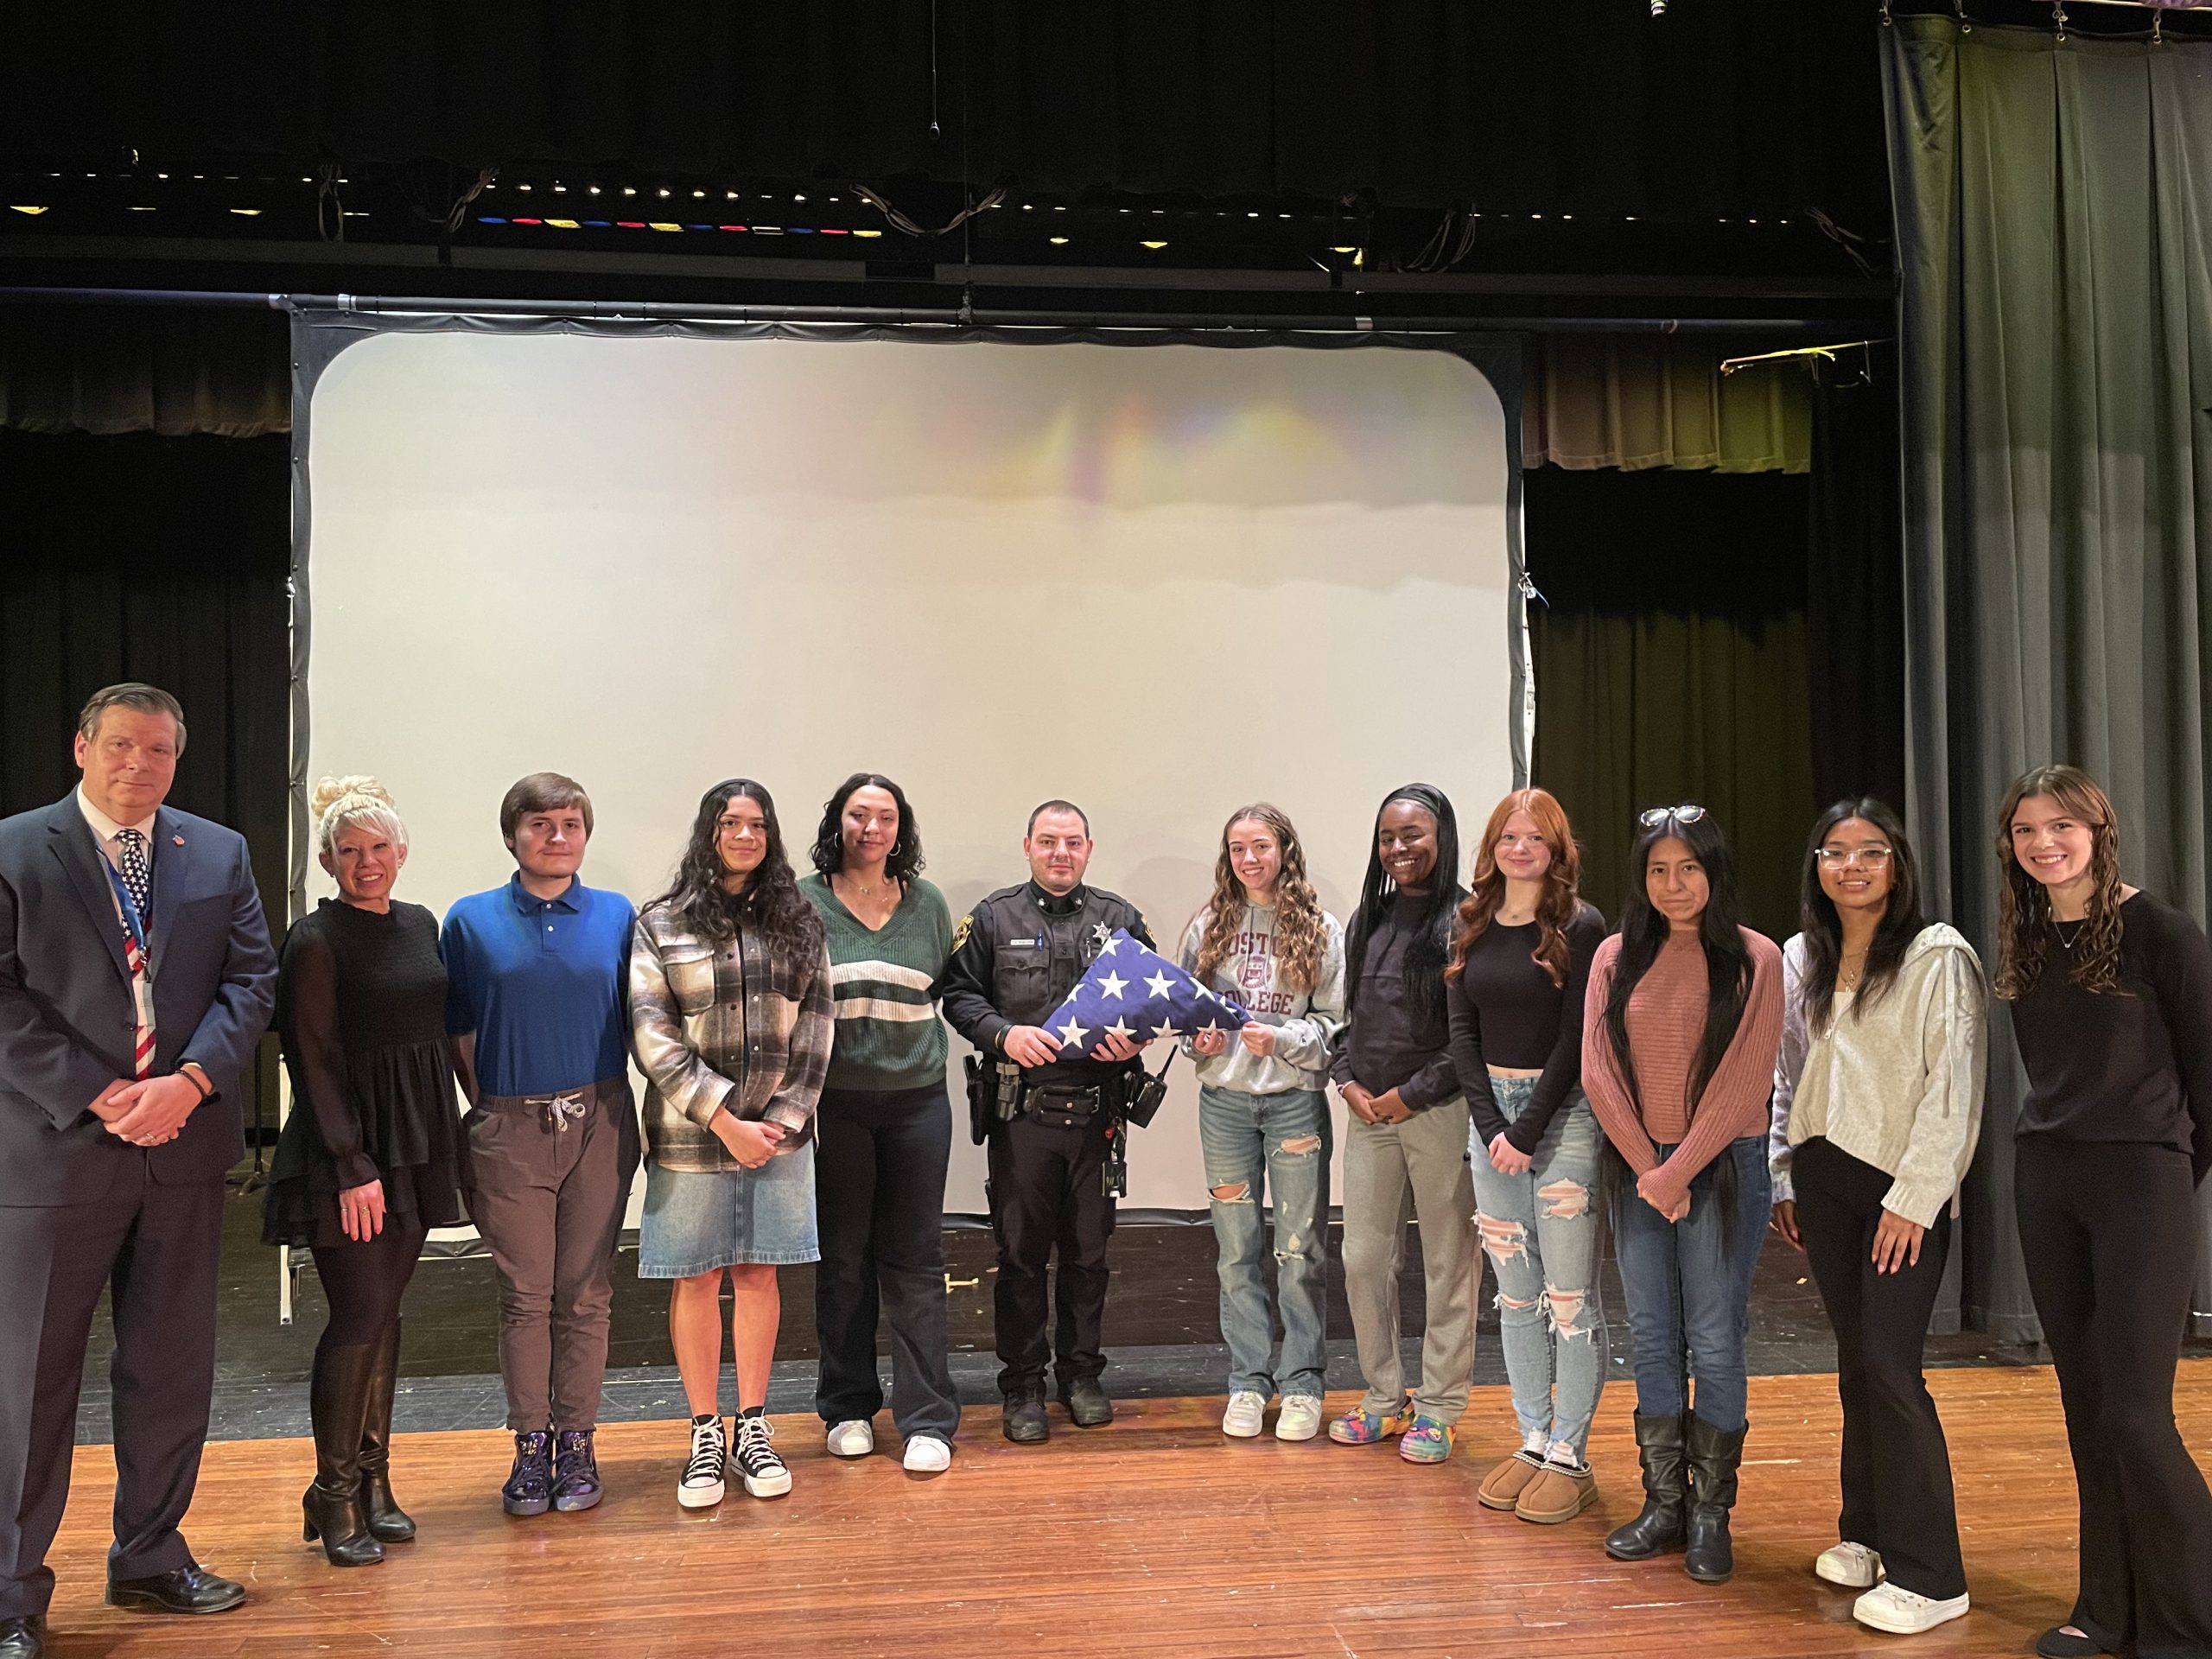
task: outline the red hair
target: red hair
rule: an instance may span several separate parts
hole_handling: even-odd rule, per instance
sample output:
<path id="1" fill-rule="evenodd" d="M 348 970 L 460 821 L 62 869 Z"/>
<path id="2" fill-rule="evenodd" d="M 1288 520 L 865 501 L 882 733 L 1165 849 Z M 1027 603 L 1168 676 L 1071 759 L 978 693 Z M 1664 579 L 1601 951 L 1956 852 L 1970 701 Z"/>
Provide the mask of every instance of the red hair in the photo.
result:
<path id="1" fill-rule="evenodd" d="M 1567 930 L 1578 908 L 1580 857 L 1567 815 L 1556 798 L 1546 790 L 1531 787 L 1510 792 L 1494 808 L 1475 850 L 1469 895 L 1459 906 L 1446 975 L 1454 978 L 1463 972 L 1467 951 L 1493 922 L 1505 898 L 1506 879 L 1497 867 L 1495 849 L 1509 820 L 1515 812 L 1527 812 L 1552 852 L 1537 909 L 1539 942 L 1530 959 L 1547 972 L 1555 986 L 1565 986 L 1570 961 Z"/>

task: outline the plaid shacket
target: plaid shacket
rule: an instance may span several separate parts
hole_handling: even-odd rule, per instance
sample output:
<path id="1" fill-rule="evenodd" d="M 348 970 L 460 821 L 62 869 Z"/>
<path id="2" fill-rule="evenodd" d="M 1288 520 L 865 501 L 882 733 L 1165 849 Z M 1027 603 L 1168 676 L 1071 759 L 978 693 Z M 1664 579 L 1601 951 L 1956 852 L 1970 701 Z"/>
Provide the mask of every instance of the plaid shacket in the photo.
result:
<path id="1" fill-rule="evenodd" d="M 826 944 L 810 961 L 785 962 L 750 927 L 736 940 L 718 946 L 695 932 L 680 912 L 656 905 L 639 915 L 633 931 L 629 981 L 633 1052 L 647 1085 L 643 1124 L 652 1161 L 671 1172 L 711 1173 L 741 1167 L 708 1125 L 724 1107 L 741 1119 L 773 1121 L 787 1129 L 786 1147 L 807 1138 L 834 1041 L 835 1012 Z"/>

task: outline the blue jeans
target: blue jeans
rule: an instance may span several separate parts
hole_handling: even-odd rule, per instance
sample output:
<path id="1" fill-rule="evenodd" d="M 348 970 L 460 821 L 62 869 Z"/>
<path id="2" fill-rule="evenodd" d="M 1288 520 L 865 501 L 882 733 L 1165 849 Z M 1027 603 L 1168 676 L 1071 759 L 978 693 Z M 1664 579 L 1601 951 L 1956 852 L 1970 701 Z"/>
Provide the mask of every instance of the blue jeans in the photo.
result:
<path id="1" fill-rule="evenodd" d="M 1301 1090 L 1263 1096 L 1205 1085 L 1199 1092 L 1198 1125 L 1218 1249 L 1221 1330 L 1230 1353 L 1230 1390 L 1321 1397 L 1325 1364 L 1325 1210 L 1332 1130 L 1324 1094 Z M 1262 1196 L 1271 1198 L 1278 1299 L 1283 1330 L 1280 1365 L 1272 1367 L 1274 1325 L 1261 1268 Z"/>
<path id="2" fill-rule="evenodd" d="M 1646 1417 L 1681 1417 L 1689 1409 L 1689 1380 L 1695 1377 L 1695 1414 L 1711 1427 L 1730 1433 L 1744 1428 L 1747 1420 L 1746 1338 L 1752 1279 L 1772 1207 L 1766 1139 L 1761 1135 L 1737 1139 L 1691 1181 L 1689 1215 L 1672 1224 L 1625 1183 L 1613 1207 L 1616 1249 L 1635 1346 L 1637 1414 Z M 1723 1163 L 1735 1170 L 1733 1212 L 1724 1218 L 1716 1188 Z M 1662 1162 L 1675 1148 L 1662 1145 L 1656 1149 Z"/>
<path id="3" fill-rule="evenodd" d="M 1604 1384 L 1609 1339 L 1595 1268 L 1599 1211 L 1596 1198 L 1602 1135 L 1580 1089 L 1571 1091 L 1546 1127 L 1527 1173 L 1509 1176 L 1494 1167 L 1478 1128 L 1471 1133 L 1471 1159 L 1480 1240 L 1497 1281 L 1501 1340 L 1516 1418 L 1527 1448 L 1541 1454 L 1556 1444 L 1571 1446 L 1576 1464 L 1586 1462 L 1586 1440 Z M 1504 1120 L 1511 1125 L 1524 1113 L 1537 1078 L 1491 1077 L 1491 1089 Z"/>

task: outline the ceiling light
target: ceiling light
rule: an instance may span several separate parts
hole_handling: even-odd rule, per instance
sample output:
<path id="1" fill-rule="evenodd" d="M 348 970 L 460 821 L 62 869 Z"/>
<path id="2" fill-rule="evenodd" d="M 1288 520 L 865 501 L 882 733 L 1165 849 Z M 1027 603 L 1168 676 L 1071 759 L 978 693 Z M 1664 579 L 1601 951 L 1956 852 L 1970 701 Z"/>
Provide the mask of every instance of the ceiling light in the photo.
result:
<path id="1" fill-rule="evenodd" d="M 1053 245 L 1066 245 L 1071 239 L 1065 236 L 1055 236 L 1047 239 Z"/>
<path id="2" fill-rule="evenodd" d="M 235 207 L 229 209 L 230 213 L 235 215 L 249 217 L 258 216 L 264 211 L 258 207 Z"/>
<path id="3" fill-rule="evenodd" d="M 10 204 L 11 210 L 22 213 L 34 216 L 45 213 L 49 210 L 48 205 L 18 204 Z"/>
<path id="4" fill-rule="evenodd" d="M 1146 240 L 1140 245 L 1149 250 L 1157 251 L 1166 248 L 1167 245 L 1165 241 L 1153 240 Z"/>

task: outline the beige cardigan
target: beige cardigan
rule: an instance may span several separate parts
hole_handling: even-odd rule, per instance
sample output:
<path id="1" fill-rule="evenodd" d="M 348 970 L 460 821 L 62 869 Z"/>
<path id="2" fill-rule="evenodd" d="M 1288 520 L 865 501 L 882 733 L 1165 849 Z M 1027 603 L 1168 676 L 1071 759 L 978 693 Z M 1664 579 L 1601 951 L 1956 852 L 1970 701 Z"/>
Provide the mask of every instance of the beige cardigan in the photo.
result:
<path id="1" fill-rule="evenodd" d="M 1861 1012 L 1847 995 L 1833 1004 L 1828 1030 L 1815 1035 L 1806 1028 L 1804 982 L 1808 953 L 1802 934 L 1791 938 L 1783 951 L 1783 1034 L 1777 1065 L 1770 1147 L 1775 1200 L 1794 1198 L 1789 1167 L 1795 1147 L 1816 1135 L 1894 1178 L 1882 1207 L 1923 1226 L 1931 1225 L 1955 1192 L 1974 1155 L 1980 1129 L 1985 1084 L 1986 996 L 1978 957 L 1963 937 L 1946 924 L 1927 926 L 1910 944 L 1896 980 Z"/>

